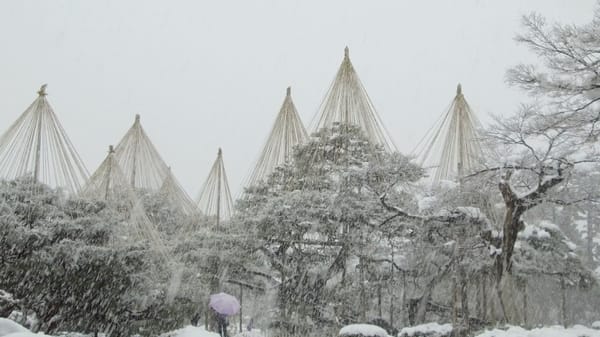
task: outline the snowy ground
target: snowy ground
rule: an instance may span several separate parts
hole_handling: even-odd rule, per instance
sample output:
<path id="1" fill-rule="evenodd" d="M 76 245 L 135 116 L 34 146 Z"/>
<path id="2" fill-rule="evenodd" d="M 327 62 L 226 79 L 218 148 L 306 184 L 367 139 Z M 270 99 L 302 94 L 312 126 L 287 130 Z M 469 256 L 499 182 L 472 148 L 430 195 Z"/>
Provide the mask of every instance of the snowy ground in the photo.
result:
<path id="1" fill-rule="evenodd" d="M 205 330 L 203 326 L 198 326 L 198 327 L 189 325 L 184 328 L 176 330 L 161 335 L 158 337 L 220 337 L 220 335 L 214 332 L 209 331 Z"/>
<path id="2" fill-rule="evenodd" d="M 0 318 L 0 337 L 6 336 L 11 334 L 20 333 L 26 333 L 30 331 L 27 329 L 15 322 L 6 318 Z"/>
<path id="3" fill-rule="evenodd" d="M 561 326 L 557 326 L 538 328 L 527 330 L 520 327 L 511 327 L 506 330 L 500 330 L 498 329 L 490 330 L 478 335 L 477 337 L 600 337 L 600 330 L 599 330 L 577 325 L 566 329 Z"/>
<path id="4" fill-rule="evenodd" d="M 516 326 L 511 326 L 506 329 L 495 329 L 486 331 L 477 335 L 476 337 L 600 337 L 600 321 L 593 324 L 594 328 L 577 325 L 566 329 L 560 326 L 556 326 L 536 328 L 529 330 Z M 429 336 L 431 337 L 447 335 L 451 330 L 451 325 L 447 324 L 439 324 L 434 322 L 412 327 L 403 328 L 397 336 Z M 0 318 L 0 337 L 50 337 L 41 333 L 36 334 L 16 323 L 8 319 Z M 354 324 L 342 328 L 339 333 L 340 336 L 360 335 L 378 337 L 388 337 L 387 333 L 382 329 L 374 325 L 362 324 Z M 221 337 L 216 333 L 207 331 L 202 327 L 187 326 L 181 329 L 175 330 L 161 335 L 158 337 Z M 254 330 L 250 332 L 245 331 L 233 337 L 264 337 L 259 330 Z"/>
<path id="5" fill-rule="evenodd" d="M 204 329 L 204 326 L 187 326 L 184 328 L 176 330 L 161 335 L 158 337 L 220 337 L 220 335 L 214 332 L 208 331 Z M 258 329 L 255 329 L 251 331 L 244 331 L 240 333 L 233 335 L 235 337 L 263 337 L 263 336 Z"/>
<path id="6" fill-rule="evenodd" d="M 26 328 L 15 322 L 9 319 L 5 318 L 0 318 L 0 337 L 50 337 L 42 333 L 37 334 L 30 331 Z"/>

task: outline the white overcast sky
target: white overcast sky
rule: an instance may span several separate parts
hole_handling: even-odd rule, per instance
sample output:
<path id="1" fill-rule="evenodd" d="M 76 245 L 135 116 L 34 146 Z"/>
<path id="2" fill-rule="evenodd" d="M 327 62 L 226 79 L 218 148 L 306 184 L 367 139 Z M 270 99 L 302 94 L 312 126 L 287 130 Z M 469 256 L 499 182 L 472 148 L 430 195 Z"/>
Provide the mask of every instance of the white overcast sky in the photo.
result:
<path id="1" fill-rule="evenodd" d="M 504 81 L 506 68 L 518 63 L 536 61 L 523 46 L 516 45 L 513 38 L 520 29 L 520 16 L 535 11 L 563 23 L 585 23 L 591 21 L 596 0 L 477 0 L 397 1 L 301 0 L 179 1 L 117 0 L 95 1 L 14 1 L 0 1 L 0 133 L 4 131 L 35 98 L 40 85 L 48 82 L 49 99 L 91 174 L 106 155 L 108 145 L 117 143 L 139 112 L 143 125 L 161 154 L 189 193 L 195 197 L 215 158 L 218 147 L 222 147 L 232 190 L 237 191 L 259 153 L 285 95 L 285 88 L 291 84 L 293 98 L 305 125 L 311 121 L 342 60 L 344 46 L 349 45 L 351 59 L 386 126 L 401 151 L 410 152 L 428 128 L 445 109 L 453 97 L 457 83 L 461 82 L 466 97 L 484 123 L 490 114 L 511 114 L 524 98 L 516 89 L 508 88 Z"/>

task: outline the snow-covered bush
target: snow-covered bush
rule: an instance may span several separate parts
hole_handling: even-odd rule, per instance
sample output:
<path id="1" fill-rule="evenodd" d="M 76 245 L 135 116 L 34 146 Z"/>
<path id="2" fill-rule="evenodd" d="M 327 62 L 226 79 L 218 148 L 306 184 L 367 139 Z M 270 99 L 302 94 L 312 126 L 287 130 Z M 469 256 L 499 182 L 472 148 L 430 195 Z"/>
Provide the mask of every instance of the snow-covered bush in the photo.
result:
<path id="1" fill-rule="evenodd" d="M 403 328 L 398 335 L 398 337 L 448 337 L 452 336 L 453 328 L 451 324 L 439 324 L 435 322 L 414 326 Z"/>
<path id="2" fill-rule="evenodd" d="M 388 337 L 387 332 L 382 328 L 376 325 L 366 324 L 353 324 L 342 327 L 339 333 L 339 337 Z"/>
<path id="3" fill-rule="evenodd" d="M 57 331 L 106 332 L 110 334 L 120 334 L 132 332 L 138 328 L 134 321 L 151 317 L 149 308 L 165 309 L 164 292 L 152 273 L 160 272 L 155 256 L 143 242 L 131 245 L 112 245 L 111 239 L 116 228 L 125 225 L 115 211 L 107 208 L 101 203 L 74 198 L 66 200 L 59 191 L 52 190 L 27 179 L 0 183 L 0 261 L 3 267 L 0 271 L 0 288 L 12 294 L 18 301 L 18 306 L 24 313 L 35 312 L 38 324 L 31 327 L 34 331 L 40 330 L 49 333 Z M 152 310 L 180 324 L 181 320 L 175 316 L 164 315 L 164 311 Z M 153 320 L 154 325 L 161 325 L 166 319 Z M 145 323 L 146 331 L 151 331 L 153 324 Z M 152 302 L 153 298 L 162 305 Z"/>

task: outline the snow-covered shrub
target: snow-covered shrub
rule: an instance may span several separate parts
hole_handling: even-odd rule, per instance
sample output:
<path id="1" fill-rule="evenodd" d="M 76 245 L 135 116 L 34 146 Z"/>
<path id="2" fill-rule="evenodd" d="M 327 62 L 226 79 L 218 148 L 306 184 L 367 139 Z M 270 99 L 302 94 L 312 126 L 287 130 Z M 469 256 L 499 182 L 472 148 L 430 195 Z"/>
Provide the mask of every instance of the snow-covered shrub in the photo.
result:
<path id="1" fill-rule="evenodd" d="M 145 245 L 116 246 L 109 244 L 113 231 L 123 224 L 113 211 L 107 209 L 100 203 L 77 199 L 66 200 L 59 191 L 48 189 L 30 180 L 21 180 L 0 183 L 0 264 L 0 288 L 10 293 L 19 300 L 19 308 L 36 314 L 38 325 L 30 327 L 35 331 L 41 330 L 50 333 L 57 331 L 105 332 L 116 334 L 128 332 L 136 325 L 128 323 L 132 318 L 131 312 L 142 310 L 148 290 L 154 287 L 149 278 L 150 266 L 157 265 Z"/>
<path id="2" fill-rule="evenodd" d="M 338 335 L 341 337 L 388 337 L 387 332 L 382 328 L 376 325 L 366 324 L 351 324 L 341 328 Z"/>
<path id="3" fill-rule="evenodd" d="M 439 324 L 435 322 L 414 326 L 403 328 L 398 335 L 398 337 L 448 337 L 452 336 L 453 328 L 451 324 Z"/>

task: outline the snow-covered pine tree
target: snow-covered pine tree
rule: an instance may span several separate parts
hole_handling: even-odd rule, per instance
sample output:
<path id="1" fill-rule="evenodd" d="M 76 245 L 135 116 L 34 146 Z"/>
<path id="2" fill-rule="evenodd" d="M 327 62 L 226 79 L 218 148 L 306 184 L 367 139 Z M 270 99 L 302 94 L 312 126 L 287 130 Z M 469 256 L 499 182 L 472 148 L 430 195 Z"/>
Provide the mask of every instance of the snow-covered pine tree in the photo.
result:
<path id="1" fill-rule="evenodd" d="M 292 162 L 277 169 L 264 183 L 249 187 L 239 205 L 233 223 L 247 233 L 244 245 L 249 252 L 258 252 L 266 262 L 264 273 L 278 282 L 278 311 L 277 323 L 281 328 L 294 331 L 310 322 L 321 326 L 365 320 L 370 312 L 374 312 L 377 287 L 366 288 L 368 274 L 378 265 L 386 265 L 389 271 L 389 250 L 382 260 L 380 247 L 388 247 L 384 231 L 391 228 L 389 217 L 394 214 L 381 205 L 378 198 L 383 193 L 397 204 L 413 209 L 417 206 L 411 194 L 401 187 L 422 177 L 422 170 L 400 154 L 387 152 L 383 147 L 371 144 L 357 127 L 345 125 L 335 125 L 316 132 L 306 144 L 296 148 Z"/>

